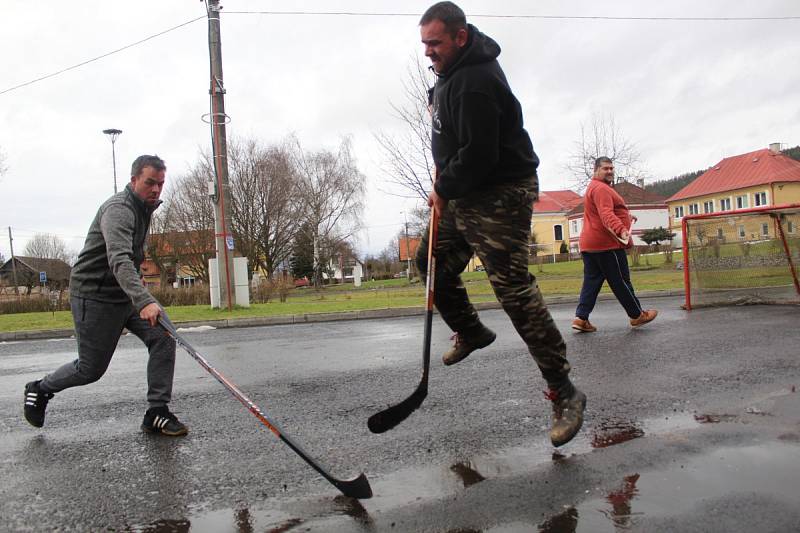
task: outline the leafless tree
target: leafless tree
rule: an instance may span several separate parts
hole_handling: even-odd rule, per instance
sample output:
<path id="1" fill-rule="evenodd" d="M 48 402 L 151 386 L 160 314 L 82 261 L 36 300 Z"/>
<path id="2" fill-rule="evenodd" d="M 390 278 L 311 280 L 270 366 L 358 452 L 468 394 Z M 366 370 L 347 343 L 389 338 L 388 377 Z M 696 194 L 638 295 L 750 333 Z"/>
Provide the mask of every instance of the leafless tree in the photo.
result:
<path id="1" fill-rule="evenodd" d="M 298 173 L 297 186 L 302 208 L 303 217 L 313 234 L 315 266 L 315 285 L 320 286 L 322 268 L 330 263 L 336 249 L 341 243 L 352 238 L 359 229 L 365 190 L 365 178 L 358 169 L 352 153 L 350 138 L 343 138 L 336 153 L 322 149 L 316 152 L 305 152 L 296 138 L 294 138 L 293 160 Z"/>
<path id="2" fill-rule="evenodd" d="M 238 247 L 248 259 L 250 274 L 260 267 L 271 278 L 278 267 L 287 264 L 292 251 L 292 244 L 299 225 L 301 205 L 296 196 L 297 176 L 292 160 L 292 145 L 288 141 L 279 145 L 265 146 L 254 139 L 233 141 L 229 146 L 229 161 L 231 173 L 232 211 L 232 229 L 237 241 Z"/>
<path id="3" fill-rule="evenodd" d="M 208 261 L 216 255 L 214 233 L 214 215 L 213 206 L 207 194 L 207 183 L 213 180 L 213 171 L 208 156 L 203 156 L 187 174 L 178 178 L 171 189 L 165 204 L 159 210 L 163 209 L 164 223 L 161 228 L 167 247 L 174 258 L 176 266 L 183 269 L 195 278 L 208 284 L 209 279 Z"/>
<path id="4" fill-rule="evenodd" d="M 172 222 L 170 217 L 172 205 L 171 202 L 166 201 L 159 209 L 155 211 L 151 219 L 150 228 L 150 235 L 147 241 L 146 246 L 147 257 L 155 264 L 159 271 L 160 284 L 161 288 L 167 285 L 170 272 L 168 271 L 177 264 L 177 259 L 174 249 L 175 244 L 170 237 L 174 237 L 174 232 L 170 226 Z"/>
<path id="5" fill-rule="evenodd" d="M 381 131 L 374 134 L 383 154 L 384 163 L 383 168 L 389 183 L 399 186 L 405 192 L 397 196 L 427 198 L 433 178 L 432 171 L 434 166 L 430 149 L 431 143 L 431 125 L 428 107 L 428 90 L 433 84 L 432 76 L 422 62 L 420 56 L 414 55 L 409 62 L 407 76 L 403 81 L 404 93 L 404 101 L 399 104 L 390 102 L 393 114 L 404 125 L 404 134 L 394 135 Z"/>
<path id="6" fill-rule="evenodd" d="M 27 242 L 22 255 L 24 256 L 45 259 L 59 259 L 69 264 L 74 254 L 67 249 L 66 245 L 62 239 L 56 235 L 45 233 L 36 233 L 32 239 Z"/>
<path id="7" fill-rule="evenodd" d="M 616 176 L 632 181 L 645 176 L 645 171 L 643 167 L 640 154 L 634 143 L 625 137 L 613 116 L 609 116 L 594 114 L 590 125 L 582 123 L 580 127 L 580 139 L 575 142 L 573 149 L 570 153 L 565 168 L 572 176 L 579 191 L 585 189 L 591 179 L 594 172 L 594 162 L 596 158 L 603 156 L 611 158 L 614 163 Z"/>

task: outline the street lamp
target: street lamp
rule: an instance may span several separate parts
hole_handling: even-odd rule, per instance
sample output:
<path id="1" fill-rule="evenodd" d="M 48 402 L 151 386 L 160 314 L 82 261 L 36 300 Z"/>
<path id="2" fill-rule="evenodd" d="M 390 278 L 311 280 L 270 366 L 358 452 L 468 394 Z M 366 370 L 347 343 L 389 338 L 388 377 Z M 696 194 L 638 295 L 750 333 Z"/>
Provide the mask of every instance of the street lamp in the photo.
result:
<path id="1" fill-rule="evenodd" d="M 116 173 L 115 150 L 115 142 L 117 138 L 122 132 L 122 130 L 111 128 L 113 129 L 104 129 L 103 133 L 109 136 L 112 144 L 112 159 L 113 165 L 114 187 L 114 193 L 117 194 L 117 178 Z"/>

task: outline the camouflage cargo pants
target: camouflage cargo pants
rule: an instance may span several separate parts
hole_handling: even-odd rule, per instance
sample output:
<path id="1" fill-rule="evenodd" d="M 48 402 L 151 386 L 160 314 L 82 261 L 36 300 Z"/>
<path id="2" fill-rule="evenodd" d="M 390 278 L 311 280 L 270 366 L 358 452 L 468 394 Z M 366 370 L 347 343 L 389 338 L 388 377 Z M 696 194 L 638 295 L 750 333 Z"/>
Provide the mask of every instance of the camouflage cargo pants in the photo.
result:
<path id="1" fill-rule="evenodd" d="M 447 208 L 440 218 L 436 251 L 436 270 L 434 302 L 445 323 L 454 331 L 467 336 L 482 327 L 476 310 L 470 302 L 460 275 L 475 252 L 484 265 L 494 293 L 519 334 L 526 343 L 544 378 L 552 386 L 557 386 L 566 379 L 570 369 L 566 356 L 566 345 L 544 302 L 535 278 L 528 270 L 528 246 L 531 227 L 532 207 L 536 194 L 530 185 L 509 184 L 482 191 L 477 195 L 448 202 Z M 426 232 L 418 249 L 416 263 L 424 278 L 427 271 L 428 232 Z"/>

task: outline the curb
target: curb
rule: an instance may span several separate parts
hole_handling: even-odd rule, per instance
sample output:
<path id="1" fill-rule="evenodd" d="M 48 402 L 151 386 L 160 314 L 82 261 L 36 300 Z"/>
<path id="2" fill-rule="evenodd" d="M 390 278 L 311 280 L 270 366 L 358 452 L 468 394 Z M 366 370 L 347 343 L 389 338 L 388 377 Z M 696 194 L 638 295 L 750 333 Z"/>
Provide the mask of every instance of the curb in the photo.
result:
<path id="1" fill-rule="evenodd" d="M 301 324 L 353 320 L 378 319 L 423 315 L 425 311 L 424 305 L 415 307 L 375 309 L 371 310 L 293 315 L 237 318 L 216 320 L 192 321 L 183 321 L 175 323 L 178 328 L 209 326 L 220 329 L 227 328 Z M 7 332 L 0 332 L 0 342 L 28 340 L 35 340 L 69 338 L 74 336 L 74 329 L 59 329 L 55 330 L 38 330 Z M 637 297 L 644 298 L 651 298 L 680 296 L 684 295 L 684 290 L 666 290 L 641 292 Z M 575 303 L 579 300 L 576 296 L 557 296 L 546 298 L 547 305 Z M 477 310 L 489 310 L 502 308 L 497 301 L 473 304 Z M 609 300 L 615 298 L 613 294 L 600 294 L 597 300 Z"/>

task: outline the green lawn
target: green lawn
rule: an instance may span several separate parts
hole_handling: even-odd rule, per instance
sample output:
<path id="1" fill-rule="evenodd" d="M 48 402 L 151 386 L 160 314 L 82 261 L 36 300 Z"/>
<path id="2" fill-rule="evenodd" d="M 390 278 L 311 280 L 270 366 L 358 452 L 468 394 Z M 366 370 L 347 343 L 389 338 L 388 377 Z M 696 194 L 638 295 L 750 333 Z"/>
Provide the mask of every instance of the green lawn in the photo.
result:
<path id="1" fill-rule="evenodd" d="M 355 288 L 350 284 L 330 286 L 320 290 L 309 288 L 296 289 L 291 292 L 287 301 L 282 303 L 275 301 L 264 304 L 254 304 L 249 308 L 237 308 L 232 311 L 211 309 L 207 306 L 173 306 L 166 309 L 174 321 L 226 319 L 231 318 L 289 315 L 424 306 L 424 286 L 417 280 L 410 283 L 405 279 L 388 280 L 364 282 L 360 288 Z M 536 276 L 544 296 L 578 296 L 582 281 L 582 261 L 540 265 L 532 265 L 529 270 Z M 639 267 L 632 266 L 632 279 L 637 291 L 678 289 L 683 287 L 683 271 L 676 270 L 674 262 L 665 265 L 663 256 L 656 254 L 641 257 Z M 54 313 L 47 312 L 0 315 L 0 332 L 72 328 L 71 314 L 66 310 Z M 485 272 L 472 272 L 462 276 L 472 301 L 476 303 L 496 300 Z M 680 260 L 680 254 L 675 253 L 674 261 Z"/>

